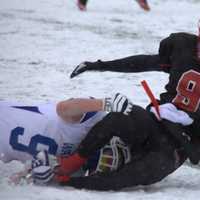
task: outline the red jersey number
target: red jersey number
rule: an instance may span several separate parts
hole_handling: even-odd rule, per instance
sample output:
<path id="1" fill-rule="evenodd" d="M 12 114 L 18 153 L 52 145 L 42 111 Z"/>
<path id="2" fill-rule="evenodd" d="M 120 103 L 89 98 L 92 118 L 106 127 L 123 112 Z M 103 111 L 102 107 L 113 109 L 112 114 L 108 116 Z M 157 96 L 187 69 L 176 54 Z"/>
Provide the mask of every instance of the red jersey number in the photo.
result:
<path id="1" fill-rule="evenodd" d="M 200 102 L 200 73 L 197 72 L 193 70 L 189 70 L 182 75 L 180 79 L 176 89 L 177 93 L 176 97 L 173 99 L 173 103 L 179 107 L 187 111 L 194 112 L 196 112 L 199 106 Z"/>

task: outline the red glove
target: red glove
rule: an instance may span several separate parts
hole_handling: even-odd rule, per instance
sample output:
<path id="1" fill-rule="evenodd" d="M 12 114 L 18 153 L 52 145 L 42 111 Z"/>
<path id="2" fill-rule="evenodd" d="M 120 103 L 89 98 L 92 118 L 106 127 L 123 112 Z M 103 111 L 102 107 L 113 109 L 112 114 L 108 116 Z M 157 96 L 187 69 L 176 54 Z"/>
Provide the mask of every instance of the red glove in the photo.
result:
<path id="1" fill-rule="evenodd" d="M 57 171 L 58 176 L 59 175 L 70 175 L 80 169 L 83 165 L 87 159 L 82 157 L 77 153 L 75 154 L 74 154 L 68 157 L 58 157 L 59 166 L 56 171 Z"/>

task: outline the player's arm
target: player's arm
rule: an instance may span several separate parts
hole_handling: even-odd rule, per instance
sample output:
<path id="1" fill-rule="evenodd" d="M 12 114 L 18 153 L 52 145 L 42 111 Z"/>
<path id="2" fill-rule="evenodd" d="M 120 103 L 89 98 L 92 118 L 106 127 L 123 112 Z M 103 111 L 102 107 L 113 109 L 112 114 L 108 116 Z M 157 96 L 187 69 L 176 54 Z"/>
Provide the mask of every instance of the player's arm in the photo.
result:
<path id="1" fill-rule="evenodd" d="M 128 73 L 132 72 L 136 72 L 159 71 L 163 71 L 169 73 L 171 68 L 174 66 L 178 66 L 182 67 L 190 65 L 197 65 L 197 57 L 196 53 L 197 41 L 198 39 L 196 35 L 185 33 L 173 33 L 169 35 L 171 36 L 165 38 L 160 42 L 158 54 L 156 55 L 136 55 L 120 59 L 109 61 L 103 61 L 99 60 L 96 62 L 84 62 L 78 65 L 72 73 L 70 77 L 72 78 L 86 71 L 103 71 L 124 72 Z"/>
<path id="2" fill-rule="evenodd" d="M 74 99 L 71 99 L 59 102 L 56 109 L 57 111 L 57 113 L 64 121 L 69 122 L 79 122 L 85 113 L 89 112 L 98 111 L 102 111 L 103 109 L 103 103 L 104 103 L 103 99 L 89 99 L 78 98 Z"/>
<path id="3" fill-rule="evenodd" d="M 175 160 L 173 151 L 170 146 L 164 149 L 167 150 L 167 154 L 165 151 L 148 152 L 146 155 L 139 159 L 133 159 L 132 161 L 116 171 L 109 172 L 105 173 L 96 174 L 92 176 L 82 177 L 72 177 L 67 181 L 59 182 L 63 185 L 66 185 L 81 189 L 99 190 L 103 191 L 110 190 L 115 190 L 117 191 L 123 188 L 127 187 L 131 187 L 141 185 L 149 185 L 160 181 L 175 170 L 178 166 L 174 164 Z M 185 158 L 182 156 L 177 164 L 180 165 L 184 162 Z"/>
<path id="4" fill-rule="evenodd" d="M 110 61 L 103 61 L 99 60 L 95 62 L 87 62 L 87 61 L 82 63 L 77 66 L 70 76 L 72 78 L 83 72 L 88 71 L 104 71 L 123 72 L 128 73 L 132 72 L 136 72 L 155 71 L 162 71 L 166 70 L 163 67 L 163 63 L 161 63 L 159 55 L 136 55 L 128 57 L 114 60 Z"/>
<path id="5" fill-rule="evenodd" d="M 90 112 L 98 111 L 115 112 L 121 112 L 125 114 L 128 114 L 131 110 L 133 105 L 129 99 L 125 96 L 119 93 L 116 94 L 112 96 L 114 97 L 108 97 L 101 99 L 93 99 L 95 98 L 87 99 L 79 98 L 71 99 L 59 102 L 56 107 L 57 113 L 64 121 L 74 123 L 79 122 L 85 113 Z"/>

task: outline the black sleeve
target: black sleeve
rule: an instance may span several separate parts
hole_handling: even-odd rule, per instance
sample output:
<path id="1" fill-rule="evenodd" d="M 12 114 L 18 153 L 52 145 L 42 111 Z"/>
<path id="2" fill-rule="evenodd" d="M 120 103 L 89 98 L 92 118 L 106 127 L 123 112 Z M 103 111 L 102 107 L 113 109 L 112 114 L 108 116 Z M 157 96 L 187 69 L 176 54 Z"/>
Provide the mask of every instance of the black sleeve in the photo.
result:
<path id="1" fill-rule="evenodd" d="M 98 190 L 102 191 L 111 190 L 115 190 L 117 191 L 123 188 L 136 186 L 141 185 L 149 185 L 160 181 L 176 169 L 175 164 L 175 160 L 172 152 L 170 156 L 163 152 L 150 152 L 145 156 L 141 159 L 132 162 L 124 166 L 122 169 L 108 173 L 100 173 L 96 175 L 85 177 L 77 177 L 71 178 L 69 182 L 62 184 L 65 185 L 72 186 L 76 188 L 83 189 Z"/>
<path id="2" fill-rule="evenodd" d="M 90 62 L 86 61 L 86 62 L 80 64 L 75 68 L 70 76 L 72 78 L 86 71 L 104 71 L 123 72 L 127 73 L 136 72 L 160 71 L 170 73 L 171 68 L 179 66 L 182 67 L 190 65 L 197 65 L 196 52 L 197 40 L 197 36 L 191 34 L 185 33 L 173 33 L 168 37 L 164 38 L 160 43 L 159 48 L 159 54 L 153 55 L 136 55 L 119 59 L 109 61 L 105 61 L 99 60 L 95 62 Z"/>
<path id="3" fill-rule="evenodd" d="M 88 62 L 88 65 L 87 70 L 90 71 L 104 71 L 123 72 L 127 73 L 134 72 L 138 72 L 157 71 L 164 71 L 168 72 L 168 68 L 167 70 L 168 65 L 163 64 L 160 62 L 160 58 L 159 55 L 137 55 L 133 56 L 127 57 L 120 59 L 118 59 L 110 61 L 104 61 L 98 60 L 97 62 L 91 63 Z"/>

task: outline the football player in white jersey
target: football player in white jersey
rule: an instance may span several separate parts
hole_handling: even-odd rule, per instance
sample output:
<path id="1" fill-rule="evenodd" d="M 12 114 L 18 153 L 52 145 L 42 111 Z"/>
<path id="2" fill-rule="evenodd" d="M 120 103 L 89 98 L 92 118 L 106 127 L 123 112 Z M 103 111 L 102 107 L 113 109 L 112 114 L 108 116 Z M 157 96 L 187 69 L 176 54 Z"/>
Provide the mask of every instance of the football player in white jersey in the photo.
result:
<path id="1" fill-rule="evenodd" d="M 23 106 L 1 102 L 0 103 L 0 125 L 1 129 L 0 140 L 0 159 L 6 162 L 13 160 L 19 160 L 23 162 L 29 160 L 41 150 L 47 150 L 49 154 L 57 155 L 60 154 L 71 154 L 85 136 L 90 128 L 106 114 L 103 112 L 92 112 L 93 108 L 83 108 L 85 104 L 96 100 L 84 99 L 73 99 L 62 102 L 57 103 L 59 104 L 50 103 L 42 105 L 32 106 Z M 61 118 L 61 116 L 63 112 L 64 118 Z"/>
<path id="2" fill-rule="evenodd" d="M 60 103 L 50 103 L 34 106 L 26 106 L 19 104 L 9 103 L 4 101 L 0 102 L 0 125 L 1 129 L 0 140 L 0 160 L 7 162 L 14 160 L 18 160 L 24 162 L 30 160 L 38 154 L 38 152 L 45 150 L 50 155 L 66 156 L 72 154 L 91 128 L 106 115 L 106 111 L 123 112 L 125 113 L 130 111 L 132 104 L 127 99 L 127 98 L 120 94 L 116 94 L 113 98 L 97 99 L 71 99 L 59 102 Z"/>

